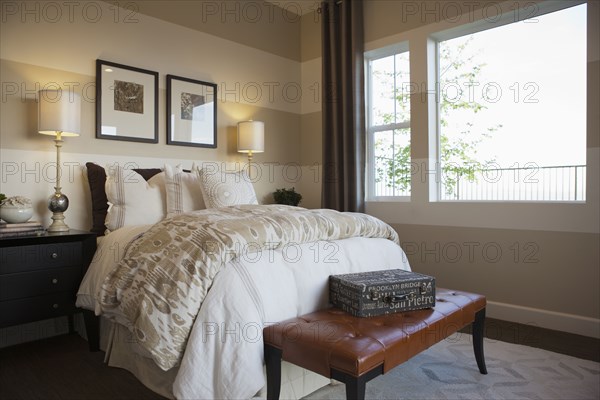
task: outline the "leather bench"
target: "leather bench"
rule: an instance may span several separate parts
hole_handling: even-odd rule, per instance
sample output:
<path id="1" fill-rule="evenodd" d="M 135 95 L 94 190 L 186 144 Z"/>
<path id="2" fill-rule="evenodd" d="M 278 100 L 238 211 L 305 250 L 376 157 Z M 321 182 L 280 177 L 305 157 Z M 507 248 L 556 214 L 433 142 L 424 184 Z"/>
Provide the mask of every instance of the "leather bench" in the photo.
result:
<path id="1" fill-rule="evenodd" d="M 367 318 L 354 317 L 336 308 L 326 309 L 271 325 L 265 328 L 263 332 L 267 373 L 267 399 L 279 399 L 282 359 L 322 375 L 345 383 L 347 399 L 364 399 L 367 382 L 377 376 L 381 375 L 466 326 L 472 324 L 474 354 L 481 374 L 487 374 L 484 358 L 483 339 L 486 299 L 482 295 L 437 288 L 436 293 L 436 306 L 432 308 Z"/>

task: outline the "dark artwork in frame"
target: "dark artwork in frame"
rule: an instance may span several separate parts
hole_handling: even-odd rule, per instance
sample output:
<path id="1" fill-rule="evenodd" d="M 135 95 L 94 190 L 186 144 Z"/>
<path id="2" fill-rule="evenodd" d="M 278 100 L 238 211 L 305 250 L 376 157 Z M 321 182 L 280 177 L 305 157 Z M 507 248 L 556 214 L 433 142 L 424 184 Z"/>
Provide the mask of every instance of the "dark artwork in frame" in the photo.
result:
<path id="1" fill-rule="evenodd" d="M 119 111 L 130 112 L 140 114 L 144 114 L 144 86 L 133 82 L 127 82 L 116 80 L 114 82 L 114 110 Z"/>
<path id="2" fill-rule="evenodd" d="M 200 107 L 205 104 L 204 96 L 183 92 L 181 94 L 181 119 L 192 120 L 203 120 L 204 116 L 204 110 Z"/>

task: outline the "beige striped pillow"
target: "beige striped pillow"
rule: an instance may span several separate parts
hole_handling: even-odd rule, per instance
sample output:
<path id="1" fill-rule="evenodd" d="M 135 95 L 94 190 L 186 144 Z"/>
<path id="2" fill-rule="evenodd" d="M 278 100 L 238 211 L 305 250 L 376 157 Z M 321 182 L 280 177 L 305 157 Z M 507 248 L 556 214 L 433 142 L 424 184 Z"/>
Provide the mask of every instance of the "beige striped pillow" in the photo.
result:
<path id="1" fill-rule="evenodd" d="M 184 171 L 181 165 L 173 167 L 170 165 L 164 165 L 166 194 L 167 217 L 178 214 L 191 211 L 205 209 L 205 205 L 198 176 L 195 172 L 197 166 L 194 164 L 190 173 Z"/>
<path id="2" fill-rule="evenodd" d="M 155 175 L 147 181 L 139 174 L 132 170 L 126 170 L 117 164 L 107 166 L 106 170 L 107 174 L 105 188 L 109 206 L 105 222 L 108 231 L 113 231 L 124 226 L 153 224 L 163 219 L 166 214 L 165 177 L 164 171 Z"/>

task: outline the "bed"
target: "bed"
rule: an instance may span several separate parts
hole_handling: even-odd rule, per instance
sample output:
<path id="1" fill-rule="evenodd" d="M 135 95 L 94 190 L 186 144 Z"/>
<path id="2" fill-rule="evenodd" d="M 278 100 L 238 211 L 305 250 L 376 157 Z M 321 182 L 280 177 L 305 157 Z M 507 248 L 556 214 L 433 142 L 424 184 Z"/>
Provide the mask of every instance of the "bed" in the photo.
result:
<path id="1" fill-rule="evenodd" d="M 108 364 L 130 370 L 149 388 L 169 398 L 242 398 L 263 397 L 265 384 L 262 333 L 263 326 L 328 307 L 328 277 L 333 274 L 395 268 L 410 269 L 394 231 L 384 223 L 363 214 L 342 214 L 327 210 L 307 210 L 302 208 L 273 205 L 257 205 L 250 186 L 239 187 L 240 175 L 233 180 L 216 172 L 210 175 L 218 178 L 211 188 L 198 184 L 209 180 L 194 166 L 192 174 L 166 165 L 162 172 L 155 173 L 148 179 L 131 179 L 133 173 L 119 169 L 107 172 L 105 191 L 110 208 L 103 222 L 109 233 L 99 239 L 97 252 L 78 292 L 77 305 L 104 317 L 102 341 Z M 327 379 L 291 365 L 284 365 L 282 398 L 300 398 L 329 383 Z M 127 203 L 128 192 L 131 200 L 166 199 L 164 213 L 154 212 L 150 203 L 146 205 L 145 215 L 129 215 L 134 207 Z M 219 204 L 206 193 L 221 194 L 236 192 L 235 204 Z M 188 272 L 198 273 L 197 265 L 202 265 L 202 279 L 190 278 Z M 86 173 L 92 185 L 94 167 L 90 166 Z M 235 188 L 227 182 L 236 180 Z"/>

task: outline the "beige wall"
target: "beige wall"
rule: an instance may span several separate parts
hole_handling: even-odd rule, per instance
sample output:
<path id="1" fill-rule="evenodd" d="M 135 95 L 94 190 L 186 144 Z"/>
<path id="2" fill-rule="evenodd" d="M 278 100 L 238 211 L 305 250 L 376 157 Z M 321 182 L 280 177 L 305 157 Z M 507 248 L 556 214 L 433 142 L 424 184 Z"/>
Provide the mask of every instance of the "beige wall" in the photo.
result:
<path id="1" fill-rule="evenodd" d="M 155 0 L 134 2 L 140 13 L 229 40 L 288 58 L 300 62 L 300 33 L 301 17 L 296 13 L 297 7 L 293 4 L 287 5 L 276 2 L 254 1 L 201 1 L 179 0 Z"/>
<path id="2" fill-rule="evenodd" d="M 321 208 L 322 137 L 321 84 L 321 14 L 314 11 L 303 15 L 301 23 L 301 77 L 304 87 L 310 89 L 303 98 L 301 107 L 300 142 L 300 160 L 304 173 L 304 178 L 300 184 L 300 188 L 303 195 L 303 205 L 312 208 Z"/>
<path id="3" fill-rule="evenodd" d="M 504 319 L 600 337 L 599 309 L 600 229 L 598 182 L 600 166 L 600 128 L 597 110 L 600 106 L 599 89 L 599 3 L 593 1 L 588 10 L 588 134 L 587 142 L 588 188 L 587 204 L 529 204 L 433 203 L 429 201 L 428 183 L 426 179 L 413 182 L 413 196 L 410 202 L 368 202 L 367 211 L 393 225 L 399 233 L 413 269 L 436 276 L 438 285 L 484 293 L 490 302 L 488 314 Z M 455 2 L 433 1 L 422 2 L 372 0 L 364 2 L 365 34 L 366 49 L 370 50 L 405 41 L 410 41 L 412 81 L 426 82 L 428 68 L 426 45 L 429 34 L 482 18 L 483 12 L 492 17 L 499 2 Z M 320 161 L 322 153 L 321 144 L 313 145 L 322 139 L 321 112 L 308 105 L 302 109 L 301 149 L 300 156 L 304 166 Z M 426 103 L 419 94 L 411 102 L 413 110 L 412 127 L 413 160 L 424 165 L 428 162 L 430 120 Z M 320 74 L 320 29 L 311 24 L 314 15 L 306 15 L 302 22 L 302 54 L 303 76 L 312 79 Z M 514 2 L 502 3 L 503 12 L 514 12 Z M 320 199 L 320 186 L 312 184 L 311 189 L 319 191 L 310 195 L 315 199 Z M 567 299 L 555 296 L 557 292 L 574 294 Z M 454 6 L 448 4 L 461 5 L 463 16 L 459 17 Z M 502 253 L 499 258 L 495 253 L 496 249 Z"/>
<path id="4" fill-rule="evenodd" d="M 299 184 L 296 169 L 300 170 L 301 93 L 300 39 L 300 18 L 270 4 L 258 2 L 252 4 L 265 12 L 260 18 L 251 15 L 247 2 L 230 2 L 227 6 L 219 2 L 161 1 L 129 3 L 135 8 L 115 8 L 111 2 L 78 2 L 71 14 L 64 3 L 14 2 L 2 7 L 0 70 L 2 93 L 0 132 L 0 150 L 2 158 L 2 178 L 0 190 L 8 195 L 30 195 L 37 205 L 37 218 L 47 222 L 49 213 L 43 204 L 52 191 L 54 175 L 48 166 L 54 158 L 54 147 L 50 137 L 37 134 L 37 108 L 34 95 L 40 88 L 73 87 L 82 95 L 81 136 L 65 140 L 63 161 L 84 164 L 87 160 L 101 163 L 121 161 L 160 167 L 166 162 L 180 163 L 189 168 L 193 161 L 213 161 L 243 164 L 247 156 L 236 152 L 236 125 L 238 121 L 250 119 L 263 120 L 266 125 L 266 148 L 264 153 L 255 155 L 254 161 L 263 167 L 261 177 L 254 182 L 260 200 L 271 203 L 271 194 L 275 189 Z M 159 144 L 153 144 L 95 139 L 95 59 L 101 59 L 159 72 Z M 217 149 L 166 145 L 166 73 L 218 83 Z M 85 229 L 90 225 L 83 197 L 85 185 L 77 174 L 72 181 L 63 182 L 64 191 L 71 198 L 71 207 L 67 213 L 67 222 L 71 227 Z M 213 6 L 229 8 L 218 11 Z"/>
<path id="5" fill-rule="evenodd" d="M 405 242 L 409 260 L 414 269 L 436 276 L 439 285 L 477 291 L 486 294 L 490 303 L 489 314 L 504 319 L 599 337 L 599 256 L 600 228 L 598 183 L 599 175 L 599 150 L 598 109 L 600 103 L 598 97 L 598 16 L 599 4 L 595 1 L 588 9 L 588 116 L 587 155 L 588 175 L 586 204 L 537 204 L 429 203 L 428 179 L 420 179 L 415 182 L 412 201 L 408 203 L 370 203 L 367 208 L 369 212 L 393 224 Z M 368 2 L 366 14 L 372 18 L 370 24 L 366 22 L 369 49 L 396 42 L 408 40 L 410 44 L 412 80 L 426 82 L 428 54 L 423 51 L 428 34 L 453 27 L 458 23 L 432 21 L 408 31 L 400 30 L 392 36 L 376 37 L 377 32 L 383 33 L 380 21 L 390 14 L 390 3 L 380 4 Z M 414 159 L 421 165 L 427 165 L 430 133 L 432 131 L 427 102 L 413 99 L 412 138 Z M 556 298 L 557 292 L 578 293 L 568 298 Z M 473 263 L 469 258 L 471 248 L 475 257 Z M 463 251 L 457 259 L 456 250 Z"/>
<path id="6" fill-rule="evenodd" d="M 166 145 L 165 100 L 159 102 L 159 144 L 149 144 L 123 141 L 101 140 L 95 138 L 95 104 L 92 94 L 83 96 L 81 134 L 78 138 L 66 139 L 65 151 L 90 154 L 141 155 L 147 157 L 216 160 L 243 160 L 244 156 L 236 151 L 236 125 L 238 121 L 251 118 L 267 121 L 268 153 L 255 155 L 257 161 L 270 161 L 283 163 L 298 160 L 299 129 L 293 129 L 299 125 L 299 114 L 242 103 L 217 101 L 217 117 L 218 149 L 206 149 L 190 147 Z M 2 118 L 1 127 L 2 149 L 30 149 L 43 150 L 53 147 L 48 137 L 37 133 L 37 105 L 33 96 L 22 92 L 21 87 L 32 88 L 54 82 L 77 82 L 81 86 L 90 85 L 92 93 L 95 80 L 94 76 L 47 68 L 42 65 L 25 64 L 3 59 L 0 63 L 2 82 L 12 88 L 17 84 L 19 93 L 5 95 L 7 100 L 2 103 L 2 114 L 10 117 Z M 166 89 L 160 88 L 159 99 L 164 100 L 166 96 Z"/>
<path id="7" fill-rule="evenodd" d="M 401 224 L 392 224 L 400 236 L 402 245 L 414 270 L 435 276 L 440 287 L 448 287 L 483 293 L 493 302 L 581 316 L 583 321 L 597 318 L 600 311 L 600 304 L 597 300 L 600 277 L 600 255 L 598 251 L 598 234 L 565 232 L 444 226 Z M 566 294 L 561 296 L 556 293 Z"/>
<path id="8" fill-rule="evenodd" d="M 272 202 L 271 194 L 276 188 L 300 185 L 300 140 L 302 96 L 296 93 L 301 84 L 300 17 L 265 2 L 161 1 L 119 2 L 127 8 L 114 7 L 114 2 L 79 1 L 67 4 L 63 2 L 17 1 L 2 3 L 0 21 L 0 79 L 2 83 L 2 100 L 0 104 L 0 150 L 1 170 L 0 191 L 9 195 L 23 195 L 33 199 L 35 206 L 35 218 L 48 224 L 50 215 L 45 201 L 53 190 L 55 150 L 51 138 L 37 133 L 36 91 L 45 87 L 75 87 L 82 95 L 81 135 L 76 138 L 66 138 L 63 150 L 63 192 L 69 196 L 70 206 L 65 219 L 71 228 L 87 229 L 91 226 L 89 192 L 80 167 L 90 160 L 104 166 L 109 163 L 136 164 L 142 167 L 160 167 L 166 163 L 181 163 L 188 168 L 195 162 L 214 161 L 239 170 L 247 158 L 236 151 L 236 123 L 250 118 L 265 121 L 266 151 L 253 159 L 261 166 L 261 176 L 253 181 L 260 202 Z M 95 139 L 95 59 L 101 59 L 159 72 L 159 144 L 152 144 Z M 216 83 L 218 87 L 217 106 L 218 149 L 211 149 L 166 145 L 166 73 Z M 59 320 L 51 324 L 37 323 L 0 330 L 0 346 L 22 341 L 48 333 L 64 331 L 65 327 Z M 258 9 L 262 15 L 251 14 Z"/>
<path id="9" fill-rule="evenodd" d="M 246 118 L 264 119 L 266 126 L 266 152 L 255 157 L 259 163 L 279 163 L 274 177 L 255 182 L 260 199 L 267 201 L 274 188 L 295 186 L 304 196 L 303 206 L 320 207 L 322 146 L 320 14 L 313 12 L 291 19 L 276 9 L 272 19 L 266 11 L 257 21 L 248 10 L 229 13 L 206 7 L 221 6 L 226 2 L 207 2 L 171 1 L 139 2 L 140 10 L 132 14 L 119 11 L 117 21 L 110 1 L 102 6 L 102 17 L 94 23 L 77 11 L 72 22 L 66 16 L 55 22 L 42 18 L 36 22 L 35 15 L 4 14 L 0 31 L 0 75 L 3 85 L 0 128 L 0 151 L 3 169 L 0 191 L 29 195 L 38 201 L 38 215 L 47 221 L 49 215 L 42 202 L 52 190 L 52 179 L 46 179 L 42 163 L 50 163 L 55 155 L 51 140 L 36 133 L 36 109 L 30 92 L 50 82 L 92 83 L 95 75 L 94 61 L 99 58 L 160 72 L 159 144 L 141 144 L 94 139 L 94 102 L 83 102 L 81 137 L 65 141 L 65 158 L 80 163 L 90 160 L 101 163 L 134 161 L 145 167 L 181 161 L 187 166 L 195 160 L 243 162 L 245 157 L 235 152 L 235 123 Z M 489 296 L 490 315 L 598 337 L 599 206 L 598 195 L 600 128 L 598 115 L 600 71 L 598 22 L 600 18 L 598 2 L 589 6 L 588 119 L 588 202 L 582 205 L 496 204 L 430 204 L 426 183 L 416 183 L 411 203 L 368 203 L 368 212 L 389 222 L 398 230 L 414 269 L 436 275 L 439 285 L 480 292 Z M 214 82 L 229 92 L 218 101 L 218 148 L 214 150 L 165 145 L 165 77 L 167 73 Z M 437 16 L 409 8 L 424 3 L 384 0 L 365 1 L 365 34 L 367 50 L 406 40 L 410 40 L 413 80 L 424 82 L 428 56 L 422 51 L 429 33 L 455 26 L 440 17 L 455 18 L 452 9 L 441 8 L 449 2 L 427 2 L 440 7 Z M 426 103 L 413 104 L 413 159 L 427 162 L 429 124 Z M 84 183 L 77 179 L 63 185 L 73 201 L 66 220 L 74 227 L 88 227 Z M 479 258 L 472 264 L 465 255 L 454 263 L 452 249 L 484 248 L 490 253 L 474 253 Z M 292 99 L 278 90 L 287 84 L 301 85 L 302 97 Z M 257 99 L 243 94 L 243 90 L 257 85 L 265 90 Z M 498 245 L 504 257 L 488 263 Z M 573 295 L 563 302 L 554 291 L 558 289 Z M 535 264 L 522 261 L 535 249 Z M 20 170 L 8 177 L 6 167 L 16 165 Z M 18 89 L 13 95 L 4 89 L 16 82 Z M 273 97 L 266 88 L 271 84 L 277 84 Z M 42 7 L 43 2 L 30 2 L 30 7 Z M 260 2 L 262 11 L 272 8 Z"/>

